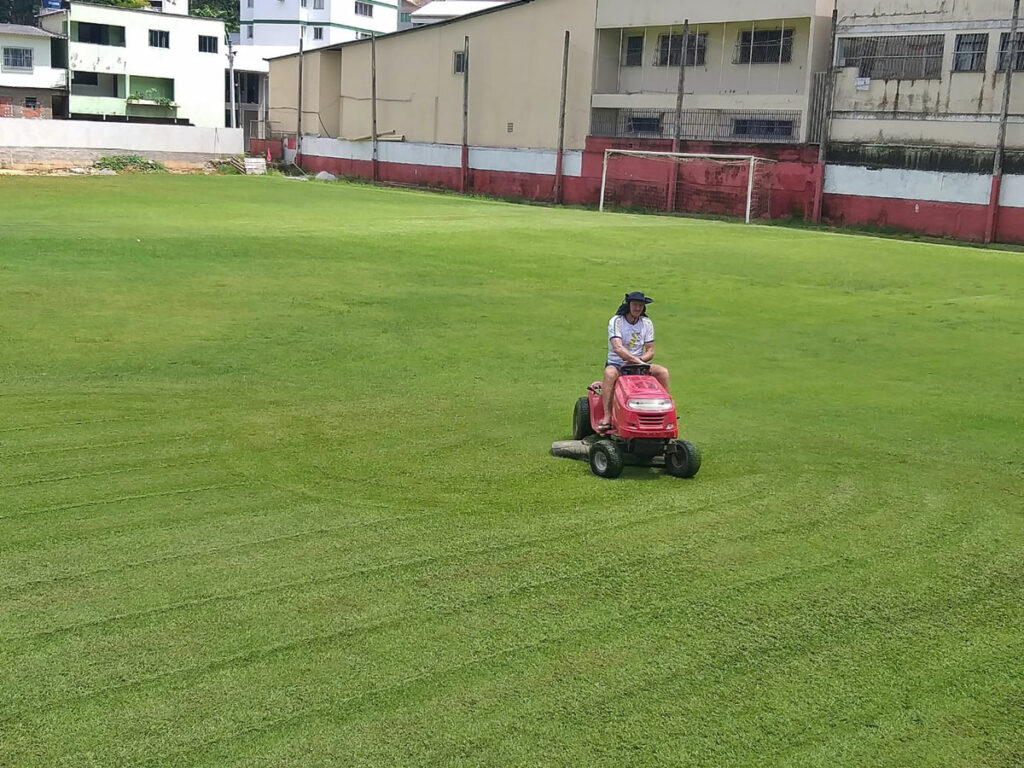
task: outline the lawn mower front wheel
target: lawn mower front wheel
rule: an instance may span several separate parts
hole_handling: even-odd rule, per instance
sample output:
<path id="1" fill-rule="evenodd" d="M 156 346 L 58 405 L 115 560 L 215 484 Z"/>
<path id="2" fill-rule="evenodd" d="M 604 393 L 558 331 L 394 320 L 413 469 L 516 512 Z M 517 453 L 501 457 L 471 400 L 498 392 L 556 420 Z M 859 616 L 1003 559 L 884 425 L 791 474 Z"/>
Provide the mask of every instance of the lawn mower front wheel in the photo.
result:
<path id="1" fill-rule="evenodd" d="M 701 455 L 699 449 L 689 441 L 683 440 L 675 440 L 669 447 L 665 455 L 665 469 L 674 476 L 681 478 L 691 478 L 695 476 L 701 467 Z"/>
<path id="2" fill-rule="evenodd" d="M 624 462 L 623 457 L 615 443 L 609 440 L 598 440 L 590 448 L 589 461 L 592 472 L 598 476 L 610 479 L 618 477 L 623 472 Z"/>

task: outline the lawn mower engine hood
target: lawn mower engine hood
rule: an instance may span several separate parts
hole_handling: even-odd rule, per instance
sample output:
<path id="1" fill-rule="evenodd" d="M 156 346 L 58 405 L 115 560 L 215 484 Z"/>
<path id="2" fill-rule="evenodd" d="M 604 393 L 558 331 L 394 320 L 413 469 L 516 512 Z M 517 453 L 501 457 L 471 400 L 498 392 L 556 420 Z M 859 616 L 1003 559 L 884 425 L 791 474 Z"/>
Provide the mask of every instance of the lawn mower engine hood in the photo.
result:
<path id="1" fill-rule="evenodd" d="M 673 439 L 678 437 L 677 415 L 674 402 L 655 377 L 648 375 L 624 375 L 619 378 L 615 393 L 615 431 L 621 438 L 666 438 Z"/>

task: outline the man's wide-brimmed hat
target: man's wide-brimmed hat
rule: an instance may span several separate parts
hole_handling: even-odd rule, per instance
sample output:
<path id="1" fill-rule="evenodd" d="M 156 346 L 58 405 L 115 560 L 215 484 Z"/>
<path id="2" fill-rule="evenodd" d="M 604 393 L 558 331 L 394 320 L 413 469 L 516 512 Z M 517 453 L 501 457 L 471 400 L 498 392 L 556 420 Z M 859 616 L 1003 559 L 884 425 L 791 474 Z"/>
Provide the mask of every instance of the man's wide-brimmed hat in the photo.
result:
<path id="1" fill-rule="evenodd" d="M 625 302 L 627 303 L 633 301 L 641 301 L 646 304 L 650 304 L 654 301 L 652 298 L 648 297 L 641 291 L 633 291 L 625 295 Z"/>

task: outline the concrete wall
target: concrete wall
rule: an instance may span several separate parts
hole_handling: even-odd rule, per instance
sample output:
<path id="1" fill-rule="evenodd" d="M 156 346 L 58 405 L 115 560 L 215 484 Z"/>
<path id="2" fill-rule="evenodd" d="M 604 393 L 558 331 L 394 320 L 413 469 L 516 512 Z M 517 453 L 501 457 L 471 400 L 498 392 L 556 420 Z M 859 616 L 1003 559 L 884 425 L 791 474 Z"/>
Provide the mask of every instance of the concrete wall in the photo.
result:
<path id="1" fill-rule="evenodd" d="M 582 149 L 588 132 L 594 44 L 594 0 L 536 0 L 446 24 L 427 26 L 377 40 L 378 131 L 392 131 L 413 141 L 447 144 L 462 143 L 463 76 L 453 72 L 453 52 L 462 49 L 465 35 L 471 39 L 469 130 L 471 144 L 495 146 L 548 148 L 556 146 L 564 31 L 572 32 L 566 122 L 566 147 Z M 303 129 L 344 138 L 367 136 L 371 131 L 371 76 L 369 40 L 306 56 L 303 77 Z M 270 117 L 275 129 L 290 132 L 296 130 L 297 56 L 271 61 Z"/>
<path id="2" fill-rule="evenodd" d="M 827 166 L 822 213 L 827 220 L 842 225 L 867 225 L 892 228 L 968 240 L 982 240 L 985 235 L 992 178 L 984 174 L 964 174 L 888 169 L 873 170 L 861 167 Z M 1024 176 L 1005 176 L 1000 191 L 995 238 L 999 242 L 1024 243 Z"/>
<path id="3" fill-rule="evenodd" d="M 243 153 L 242 129 L 110 123 L 87 121 L 31 121 L 12 119 L 0 119 L 0 164 L 12 167 L 65 166 L 69 163 L 87 163 L 105 155 L 120 154 L 137 154 L 174 164 L 187 166 L 200 165 L 209 160 Z"/>

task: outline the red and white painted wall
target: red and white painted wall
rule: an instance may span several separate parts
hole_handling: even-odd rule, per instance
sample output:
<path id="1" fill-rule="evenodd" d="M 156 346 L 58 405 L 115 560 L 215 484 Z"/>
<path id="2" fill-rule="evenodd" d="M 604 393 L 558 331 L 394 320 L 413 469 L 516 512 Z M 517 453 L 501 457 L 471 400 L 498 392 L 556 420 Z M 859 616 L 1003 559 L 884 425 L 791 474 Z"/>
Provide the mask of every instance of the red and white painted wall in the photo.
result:
<path id="1" fill-rule="evenodd" d="M 985 240 L 986 228 L 994 225 L 994 239 L 1001 242 L 1024 243 L 1024 176 L 1004 176 L 997 206 L 990 199 L 991 179 L 989 175 L 894 169 L 871 169 L 859 166 L 827 165 L 820 207 L 823 221 L 837 225 L 882 227 L 967 240 Z M 488 195 L 539 200 L 554 200 L 558 154 L 555 150 L 470 147 L 464 164 L 461 146 L 381 141 L 378 149 L 377 177 L 383 182 L 443 187 Z M 680 149 L 687 152 L 754 154 L 774 160 L 770 210 L 771 218 L 811 218 L 821 176 L 815 145 L 728 145 L 690 142 Z M 589 137 L 585 149 L 564 152 L 562 167 L 562 203 L 595 204 L 599 201 L 604 153 L 606 148 L 670 151 L 669 140 L 630 140 Z M 307 137 L 303 143 L 300 165 L 310 173 L 325 170 L 337 175 L 373 178 L 371 143 Z M 294 145 L 283 147 L 280 141 L 252 141 L 254 152 L 294 160 Z M 685 171 L 680 171 L 680 181 L 685 181 Z"/>

